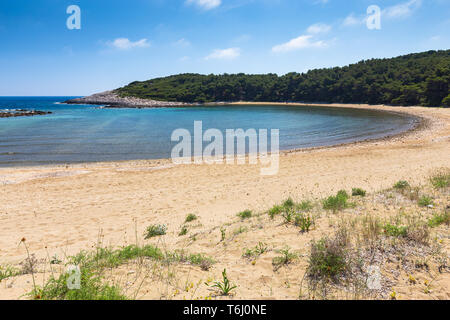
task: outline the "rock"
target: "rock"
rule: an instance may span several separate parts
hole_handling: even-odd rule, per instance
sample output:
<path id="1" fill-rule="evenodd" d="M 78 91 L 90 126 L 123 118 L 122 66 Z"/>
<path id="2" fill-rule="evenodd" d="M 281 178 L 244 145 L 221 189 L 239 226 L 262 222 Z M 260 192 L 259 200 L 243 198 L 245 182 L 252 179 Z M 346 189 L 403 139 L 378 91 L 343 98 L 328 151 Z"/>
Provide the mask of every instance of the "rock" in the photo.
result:
<path id="1" fill-rule="evenodd" d="M 199 104 L 192 104 L 188 103 L 176 102 L 159 101 L 147 99 L 143 99 L 132 97 L 121 97 L 113 91 L 104 92 L 81 98 L 74 99 L 65 101 L 64 103 L 69 104 L 83 104 L 100 105 L 105 106 L 109 108 L 148 108 L 169 107 L 190 106 Z"/>
<path id="2" fill-rule="evenodd" d="M 30 110 L 18 109 L 16 110 L 9 110 L 5 112 L 2 112 L 0 109 L 0 118 L 18 117 L 27 116 L 45 115 L 52 114 L 52 112 L 44 111 Z"/>

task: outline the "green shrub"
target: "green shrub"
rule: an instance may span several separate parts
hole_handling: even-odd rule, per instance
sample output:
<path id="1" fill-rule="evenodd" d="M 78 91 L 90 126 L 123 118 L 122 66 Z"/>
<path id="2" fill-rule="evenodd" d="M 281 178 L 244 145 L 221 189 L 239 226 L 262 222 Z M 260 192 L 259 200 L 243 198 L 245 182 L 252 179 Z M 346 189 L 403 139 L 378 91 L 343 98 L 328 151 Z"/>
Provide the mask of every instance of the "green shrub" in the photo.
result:
<path id="1" fill-rule="evenodd" d="M 358 196 L 365 197 L 366 195 L 366 191 L 360 188 L 353 188 L 352 191 L 352 196 Z"/>
<path id="2" fill-rule="evenodd" d="M 186 226 L 182 226 L 182 227 L 179 233 L 179 236 L 183 236 L 187 234 L 188 232 L 188 228 Z"/>
<path id="3" fill-rule="evenodd" d="M 338 241 L 335 239 L 323 238 L 317 242 L 313 241 L 311 244 L 311 248 L 308 268 L 307 269 L 307 273 L 311 278 L 318 279 L 330 278 L 336 280 L 348 270 L 347 255 L 348 255 L 346 247 L 343 245 L 342 241 Z"/>
<path id="4" fill-rule="evenodd" d="M 439 189 L 446 188 L 450 186 L 450 169 L 441 169 L 434 174 L 430 177 L 430 181 L 434 188 Z"/>
<path id="5" fill-rule="evenodd" d="M 121 289 L 117 286 L 107 284 L 98 273 L 89 268 L 80 268 L 81 275 L 80 282 L 80 289 L 69 289 L 67 283 L 69 279 L 69 273 L 63 273 L 58 278 L 51 276 L 43 288 L 37 288 L 28 294 L 31 298 L 42 300 L 126 300 L 127 298 L 121 293 Z"/>
<path id="6" fill-rule="evenodd" d="M 275 205 L 275 206 L 271 208 L 268 212 L 269 215 L 271 219 L 274 219 L 275 216 L 281 214 L 283 210 L 283 207 L 278 205 Z"/>
<path id="7" fill-rule="evenodd" d="M 426 207 L 432 205 L 433 205 L 433 199 L 431 197 L 427 196 L 426 197 L 425 195 L 421 197 L 418 201 L 418 205 L 422 207 Z"/>
<path id="8" fill-rule="evenodd" d="M 401 190 L 403 190 L 410 187 L 410 185 L 407 181 L 403 180 L 401 180 L 394 184 L 394 189 Z"/>
<path id="9" fill-rule="evenodd" d="M 408 228 L 405 226 L 399 226 L 390 224 L 386 224 L 383 229 L 386 235 L 394 237 L 406 237 Z"/>
<path id="10" fill-rule="evenodd" d="M 333 210 L 333 213 L 334 212 L 345 209 L 349 206 L 348 202 L 349 196 L 345 190 L 342 190 L 338 192 L 336 196 L 331 196 L 324 200 L 323 203 L 323 208 L 326 210 Z"/>
<path id="11" fill-rule="evenodd" d="M 238 218 L 239 216 L 242 220 L 251 218 L 252 216 L 252 211 L 250 210 L 246 210 L 244 211 L 243 211 L 239 213 L 238 214 Z"/>
<path id="12" fill-rule="evenodd" d="M 167 229 L 166 225 L 149 225 L 151 226 L 147 227 L 145 235 L 145 239 L 149 239 L 153 237 L 165 235 L 167 230 Z"/>
<path id="13" fill-rule="evenodd" d="M 199 218 L 194 214 L 190 214 L 186 217 L 185 222 L 186 223 L 188 223 L 196 220 Z"/>
<path id="14" fill-rule="evenodd" d="M 448 212 L 443 212 L 445 213 L 438 214 L 434 214 L 432 218 L 428 221 L 428 226 L 432 228 L 437 227 L 443 224 L 450 225 L 450 213 Z"/>
<path id="15" fill-rule="evenodd" d="M 309 232 L 310 230 L 311 225 L 312 227 L 313 222 L 310 216 L 309 215 L 305 215 L 300 213 L 295 216 L 295 225 L 299 227 L 300 227 L 302 232 Z"/>
<path id="16" fill-rule="evenodd" d="M 295 205 L 295 203 L 291 197 L 288 198 L 288 199 L 284 201 L 282 205 L 284 209 L 292 209 Z"/>

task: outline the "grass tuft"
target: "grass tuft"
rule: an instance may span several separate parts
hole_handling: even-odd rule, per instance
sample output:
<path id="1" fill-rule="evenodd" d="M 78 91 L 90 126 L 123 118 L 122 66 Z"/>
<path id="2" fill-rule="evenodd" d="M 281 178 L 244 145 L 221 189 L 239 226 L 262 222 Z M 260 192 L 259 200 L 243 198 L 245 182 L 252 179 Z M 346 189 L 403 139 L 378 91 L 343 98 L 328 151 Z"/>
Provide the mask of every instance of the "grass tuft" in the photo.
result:
<path id="1" fill-rule="evenodd" d="M 366 191 L 360 188 L 353 188 L 352 191 L 352 196 L 358 196 L 365 197 L 366 195 Z"/>
<path id="2" fill-rule="evenodd" d="M 335 212 L 342 210 L 350 206 L 348 202 L 349 196 L 345 190 L 342 190 L 338 192 L 336 196 L 331 196 L 324 200 L 323 203 L 323 208 L 326 210 L 331 210 Z"/>
<path id="3" fill-rule="evenodd" d="M 434 188 L 439 189 L 448 188 L 450 185 L 450 169 L 446 168 L 448 169 L 441 169 L 439 170 L 430 177 L 430 181 Z"/>
<path id="4" fill-rule="evenodd" d="M 167 229 L 166 225 L 149 225 L 151 226 L 147 227 L 145 235 L 145 239 L 149 239 L 157 236 L 161 236 L 166 234 Z"/>
<path id="5" fill-rule="evenodd" d="M 190 214 L 186 217 L 185 222 L 186 223 L 188 223 L 196 220 L 199 218 L 194 214 Z"/>
<path id="6" fill-rule="evenodd" d="M 250 210 L 246 210 L 241 212 L 236 215 L 241 218 L 243 220 L 248 219 L 252 217 L 252 211 Z"/>

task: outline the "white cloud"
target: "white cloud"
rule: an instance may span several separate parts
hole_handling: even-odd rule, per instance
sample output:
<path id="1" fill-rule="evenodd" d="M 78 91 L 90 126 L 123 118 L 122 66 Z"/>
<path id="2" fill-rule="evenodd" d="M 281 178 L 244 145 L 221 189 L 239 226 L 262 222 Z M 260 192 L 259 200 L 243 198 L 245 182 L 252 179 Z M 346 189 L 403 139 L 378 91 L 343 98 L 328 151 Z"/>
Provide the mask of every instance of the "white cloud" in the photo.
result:
<path id="1" fill-rule="evenodd" d="M 410 0 L 410 1 L 393 6 L 389 7 L 382 11 L 384 17 L 385 16 L 389 18 L 401 18 L 410 16 L 412 13 L 422 5 L 422 0 Z"/>
<path id="2" fill-rule="evenodd" d="M 143 39 L 133 42 L 131 41 L 127 38 L 118 38 L 108 44 L 117 49 L 122 50 L 127 50 L 135 48 L 141 48 L 147 47 L 151 46 L 147 39 Z"/>
<path id="3" fill-rule="evenodd" d="M 318 24 L 311 25 L 307 30 L 308 33 L 311 34 L 315 34 L 326 33 L 330 31 L 331 30 L 331 26 L 322 23 L 318 23 Z"/>
<path id="4" fill-rule="evenodd" d="M 191 45 L 191 44 L 187 39 L 183 38 L 181 39 L 180 39 L 174 42 L 173 45 L 179 47 L 187 47 Z"/>
<path id="5" fill-rule="evenodd" d="M 240 56 L 240 48 L 230 48 L 226 49 L 218 49 L 214 50 L 211 54 L 204 58 L 207 60 L 214 59 L 232 60 Z"/>
<path id="6" fill-rule="evenodd" d="M 344 26 L 353 26 L 360 25 L 366 22 L 366 17 L 356 17 L 353 13 L 351 14 L 345 18 L 342 24 Z"/>
<path id="7" fill-rule="evenodd" d="M 186 3 L 189 4 L 194 4 L 202 8 L 202 9 L 209 10 L 213 9 L 221 5 L 221 0 L 187 0 Z"/>
<path id="8" fill-rule="evenodd" d="M 321 40 L 317 41 L 312 41 L 313 37 L 312 35 L 303 35 L 289 41 L 289 42 L 274 46 L 271 50 L 276 53 L 285 52 L 302 49 L 309 48 L 322 48 L 328 46 L 325 42 Z"/>

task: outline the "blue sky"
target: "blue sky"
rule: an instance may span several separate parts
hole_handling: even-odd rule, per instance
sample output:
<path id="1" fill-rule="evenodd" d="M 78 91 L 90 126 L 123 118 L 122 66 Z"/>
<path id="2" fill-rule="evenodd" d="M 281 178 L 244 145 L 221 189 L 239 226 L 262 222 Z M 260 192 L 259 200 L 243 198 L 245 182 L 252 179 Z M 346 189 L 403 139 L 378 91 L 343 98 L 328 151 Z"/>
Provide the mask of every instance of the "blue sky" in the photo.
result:
<path id="1" fill-rule="evenodd" d="M 341 66 L 369 58 L 390 57 L 413 52 L 450 48 L 450 0 L 181 0 L 0 0 L 0 95 L 86 95 L 119 87 L 133 81 L 186 72 L 205 73 L 273 73 L 284 74 L 291 71 L 302 72 L 315 68 Z M 367 9 L 371 5 L 377 5 L 381 10 L 381 30 L 369 30 L 366 25 Z M 66 11 L 71 4 L 81 8 L 81 30 L 69 30 L 65 24 L 69 16 Z"/>

